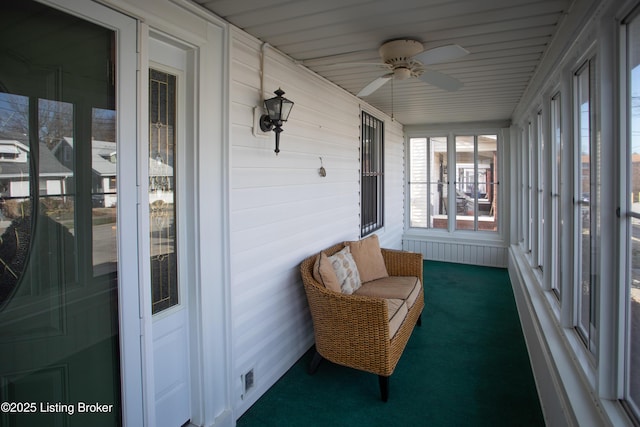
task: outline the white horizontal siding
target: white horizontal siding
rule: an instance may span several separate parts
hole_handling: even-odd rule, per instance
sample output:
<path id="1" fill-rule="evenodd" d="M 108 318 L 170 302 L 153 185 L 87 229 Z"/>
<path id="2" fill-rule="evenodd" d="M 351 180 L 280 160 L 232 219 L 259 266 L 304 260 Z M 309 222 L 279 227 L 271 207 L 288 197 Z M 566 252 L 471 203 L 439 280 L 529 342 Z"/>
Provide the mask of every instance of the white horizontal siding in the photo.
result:
<path id="1" fill-rule="evenodd" d="M 404 230 L 404 191 L 405 183 L 404 166 L 405 162 L 404 155 L 404 145 L 403 128 L 395 121 L 385 120 L 385 176 L 384 174 L 385 191 L 384 232 L 380 234 L 380 238 L 381 246 L 396 249 L 401 249 L 401 241 L 396 237 L 402 235 Z"/>
<path id="2" fill-rule="evenodd" d="M 501 245 L 492 245 L 489 243 L 476 243 L 433 241 L 421 239 L 414 239 L 405 237 L 403 241 L 403 249 L 409 251 L 421 253 L 424 259 L 429 260 L 468 264 L 507 268 L 508 255 L 507 249 Z"/>
<path id="3" fill-rule="evenodd" d="M 236 417 L 240 416 L 256 400 L 313 344 L 313 330 L 298 265 L 306 257 L 334 243 L 358 238 L 360 227 L 360 112 L 362 107 L 385 122 L 385 229 L 378 231 L 383 245 L 400 248 L 403 229 L 403 190 L 404 171 L 402 126 L 331 83 L 315 75 L 269 47 L 265 55 L 264 97 L 268 99 L 279 86 L 294 104 L 289 120 L 283 126 L 279 156 L 274 155 L 275 135 L 272 131 L 265 135 L 253 129 L 255 108 L 260 102 L 260 42 L 234 27 L 231 33 L 230 139 L 229 143 L 230 169 L 230 287 L 232 330 L 233 397 Z M 254 369 L 255 388 L 242 398 L 241 375 Z M 319 177 L 320 157 L 327 177 Z"/>

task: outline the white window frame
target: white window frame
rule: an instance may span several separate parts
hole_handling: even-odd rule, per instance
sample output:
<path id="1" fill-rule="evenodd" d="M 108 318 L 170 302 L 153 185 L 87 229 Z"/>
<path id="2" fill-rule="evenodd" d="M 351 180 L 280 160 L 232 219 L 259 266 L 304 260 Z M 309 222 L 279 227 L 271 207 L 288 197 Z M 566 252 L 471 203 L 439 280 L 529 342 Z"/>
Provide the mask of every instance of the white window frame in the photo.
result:
<path id="1" fill-rule="evenodd" d="M 405 144 L 407 155 L 405 161 L 407 172 L 405 180 L 405 192 L 408 196 L 405 203 L 405 211 L 406 231 L 410 231 L 413 236 L 435 236 L 450 239 L 459 237 L 464 240 L 475 238 L 487 242 L 503 242 L 504 234 L 502 218 L 505 211 L 505 191 L 502 187 L 505 158 L 503 145 L 504 129 L 491 127 L 483 128 L 464 129 L 460 130 L 452 126 L 448 131 L 427 130 L 408 130 L 405 137 Z M 476 138 L 483 135 L 496 135 L 497 139 L 496 149 L 497 157 L 497 170 L 494 178 L 495 189 L 498 200 L 496 218 L 497 231 L 477 230 L 464 230 L 455 228 L 455 183 L 450 171 L 455 170 L 456 164 L 455 140 L 456 136 L 472 136 Z M 410 227 L 410 215 L 411 205 L 409 181 L 410 173 L 410 148 L 409 141 L 413 138 L 442 138 L 447 137 L 447 151 L 448 159 L 447 163 L 449 171 L 447 200 L 448 223 L 448 229 L 426 227 Z M 477 158 L 474 162 L 477 167 Z M 474 223 L 477 228 L 477 219 Z"/>
<path id="2" fill-rule="evenodd" d="M 629 99 L 631 88 L 628 73 L 628 35 L 627 28 L 629 21 L 640 20 L 640 5 L 636 5 L 620 20 L 619 35 L 620 52 L 619 77 L 620 84 L 619 93 L 620 117 L 619 115 L 620 139 L 619 150 L 617 154 L 620 167 L 618 199 L 621 201 L 618 210 L 618 249 L 620 254 L 617 267 L 619 280 L 620 296 L 612 302 L 617 306 L 610 308 L 617 312 L 617 327 L 620 332 L 612 344 L 618 353 L 612 361 L 615 365 L 613 371 L 615 378 L 611 387 L 616 392 L 620 392 L 625 408 L 640 423 L 640 401 L 634 403 L 630 398 L 630 379 L 632 375 L 630 369 L 631 347 L 631 316 L 630 291 L 632 260 L 631 236 L 633 219 L 640 219 L 640 214 L 634 211 L 628 196 L 632 193 L 631 182 L 633 174 L 631 163 L 632 159 L 632 111 Z"/>
<path id="3" fill-rule="evenodd" d="M 536 183 L 536 209 L 535 213 L 536 235 L 536 242 L 535 256 L 536 268 L 542 273 L 544 272 L 545 232 L 545 227 L 548 226 L 545 222 L 545 195 L 544 193 L 546 185 L 545 174 L 545 166 L 547 166 L 545 159 L 546 152 L 544 148 L 545 142 L 544 132 L 543 113 L 541 107 L 537 112 L 535 117 L 536 149 L 536 175 L 535 179 Z"/>
<path id="4" fill-rule="evenodd" d="M 597 200 L 590 200 L 595 196 L 592 191 L 594 176 L 597 172 L 597 162 L 598 156 L 594 142 L 594 135 L 597 131 L 597 120 L 600 116 L 598 100 L 592 89 L 597 92 L 597 88 L 592 85 L 592 79 L 598 79 L 597 68 L 597 58 L 595 52 L 589 51 L 579 63 L 573 74 L 573 116 L 574 134 L 573 143 L 574 149 L 573 162 L 573 192 L 574 208 L 573 212 L 574 258 L 574 275 L 573 324 L 578 334 L 591 356 L 595 358 L 597 351 L 597 339 L 598 333 L 595 321 L 597 303 L 592 303 L 593 299 L 598 297 L 596 286 L 597 281 L 593 273 L 597 258 L 594 254 L 595 234 L 594 224 L 597 219 L 594 214 L 597 210 Z M 581 298 L 582 278 L 582 264 L 583 250 L 581 242 L 582 230 L 582 184 L 582 159 L 581 144 L 579 95 L 578 90 L 579 80 L 585 69 L 589 74 L 589 152 L 590 172 L 589 176 L 590 198 L 589 205 L 590 225 L 589 264 L 590 268 L 589 275 L 590 296 L 589 309 L 588 330 L 581 324 L 583 320 L 581 314 L 583 303 Z M 592 70 L 596 70 L 596 76 L 591 75 Z M 596 120 L 592 120 L 595 116 Z"/>
<path id="5" fill-rule="evenodd" d="M 408 189 L 407 193 L 409 198 L 408 216 L 407 220 L 410 228 L 429 230 L 442 230 L 442 228 L 433 227 L 432 222 L 434 214 L 431 208 L 433 204 L 432 196 L 432 184 L 441 184 L 447 187 L 447 204 L 446 208 L 447 216 L 447 225 L 449 222 L 448 212 L 450 211 L 449 200 L 449 189 L 450 184 L 449 173 L 447 173 L 447 182 L 442 182 L 438 181 L 436 182 L 432 180 L 433 155 L 434 151 L 432 147 L 433 139 L 447 139 L 447 169 L 448 167 L 449 156 L 448 152 L 449 148 L 447 133 L 443 135 L 437 136 L 412 136 L 407 138 L 408 144 L 408 148 L 407 152 L 408 162 L 407 185 Z M 411 199 L 412 189 L 411 175 L 412 167 L 412 151 L 411 142 L 415 139 L 424 139 L 426 152 L 425 156 L 426 190 L 426 213 L 425 217 L 426 223 L 425 227 L 412 225 L 412 206 L 413 200 Z"/>
<path id="6" fill-rule="evenodd" d="M 535 223 L 533 217 L 534 209 L 533 205 L 534 199 L 533 193 L 534 187 L 532 174 L 534 169 L 534 151 L 533 146 L 534 142 L 533 129 L 533 125 L 531 121 L 528 121 L 525 132 L 526 138 L 524 143 L 526 148 L 525 152 L 525 158 L 523 170 L 526 194 L 525 200 L 526 230 L 525 238 L 526 250 L 530 262 L 533 267 L 534 264 L 533 259 L 533 245 L 534 227 Z"/>
<path id="7" fill-rule="evenodd" d="M 561 285 L 563 278 L 562 267 L 559 260 L 565 247 L 562 236 L 563 228 L 560 223 L 562 218 L 561 200 L 563 192 L 562 181 L 563 161 L 566 156 L 563 150 L 562 92 L 555 89 L 549 100 L 549 130 L 550 140 L 548 154 L 550 160 L 548 164 L 551 174 L 551 180 L 548 186 L 550 201 L 550 213 L 549 229 L 550 238 L 549 243 L 550 253 L 546 259 L 551 259 L 549 277 L 549 290 L 552 290 L 559 304 L 562 300 L 562 292 Z"/>

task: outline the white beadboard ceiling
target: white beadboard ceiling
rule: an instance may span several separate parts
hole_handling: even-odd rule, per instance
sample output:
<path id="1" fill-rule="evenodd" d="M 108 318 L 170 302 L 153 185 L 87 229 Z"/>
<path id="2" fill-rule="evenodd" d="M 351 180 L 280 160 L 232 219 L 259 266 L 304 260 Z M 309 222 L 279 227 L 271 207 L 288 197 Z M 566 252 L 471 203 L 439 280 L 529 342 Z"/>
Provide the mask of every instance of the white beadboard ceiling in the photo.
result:
<path id="1" fill-rule="evenodd" d="M 427 84 L 415 78 L 389 82 L 364 100 L 406 125 L 509 120 L 564 16 L 569 12 L 574 0 L 286 0 L 193 0 L 239 28 L 276 48 L 349 92 L 356 94 L 370 82 L 389 71 L 374 65 L 336 65 L 349 62 L 380 62 L 378 47 L 389 39 L 409 38 L 421 41 L 426 49 L 457 43 L 471 53 L 463 58 L 427 67 L 456 77 L 464 86 L 456 92 L 449 92 Z"/>

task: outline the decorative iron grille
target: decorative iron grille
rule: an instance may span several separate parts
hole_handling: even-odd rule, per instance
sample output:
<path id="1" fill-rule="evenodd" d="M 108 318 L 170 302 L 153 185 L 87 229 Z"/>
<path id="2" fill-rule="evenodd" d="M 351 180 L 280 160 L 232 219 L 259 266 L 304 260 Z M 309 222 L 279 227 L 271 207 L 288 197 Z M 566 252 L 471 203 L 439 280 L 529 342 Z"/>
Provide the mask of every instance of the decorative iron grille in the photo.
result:
<path id="1" fill-rule="evenodd" d="M 383 227 L 384 197 L 384 125 L 382 121 L 363 111 L 361 129 L 361 236 L 367 235 Z"/>

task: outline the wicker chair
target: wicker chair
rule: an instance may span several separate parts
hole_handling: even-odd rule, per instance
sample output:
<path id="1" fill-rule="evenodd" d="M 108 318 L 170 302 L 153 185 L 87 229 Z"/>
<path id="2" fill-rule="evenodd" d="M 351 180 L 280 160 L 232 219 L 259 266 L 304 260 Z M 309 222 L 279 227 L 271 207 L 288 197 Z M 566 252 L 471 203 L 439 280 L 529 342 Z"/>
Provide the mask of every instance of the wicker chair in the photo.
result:
<path id="1" fill-rule="evenodd" d="M 315 354 L 309 366 L 309 373 L 314 374 L 322 360 L 326 359 L 337 364 L 372 373 L 378 375 L 382 401 L 386 402 L 388 398 L 389 377 L 394 371 L 415 325 L 420 325 L 420 316 L 424 306 L 424 291 L 422 287 L 415 303 L 408 312 L 404 321 L 391 340 L 389 336 L 389 323 L 387 305 L 385 299 L 363 296 L 342 294 L 327 289 L 313 277 L 314 255 L 304 260 L 300 265 L 302 277 L 313 321 L 315 336 Z M 390 276 L 409 276 L 418 277 L 422 283 L 423 263 L 421 254 L 394 250 L 381 249 L 387 270 Z M 330 257 L 346 245 L 339 243 L 323 251 Z"/>

